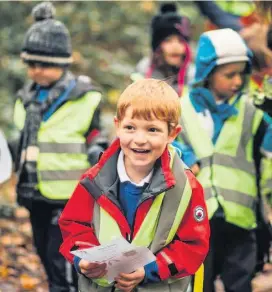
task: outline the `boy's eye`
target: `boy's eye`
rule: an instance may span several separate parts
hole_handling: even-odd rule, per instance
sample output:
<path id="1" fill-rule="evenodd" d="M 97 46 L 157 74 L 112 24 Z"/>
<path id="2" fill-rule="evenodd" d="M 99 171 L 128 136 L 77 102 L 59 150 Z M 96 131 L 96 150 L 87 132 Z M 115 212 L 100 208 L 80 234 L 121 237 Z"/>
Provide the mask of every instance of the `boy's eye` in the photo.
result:
<path id="1" fill-rule="evenodd" d="M 229 79 L 233 78 L 235 75 L 234 73 L 229 73 L 231 74 L 226 74 L 226 77 Z"/>
<path id="2" fill-rule="evenodd" d="M 129 130 L 133 130 L 134 129 L 133 126 L 129 125 L 128 125 L 124 127 L 125 129 Z"/>
<path id="3" fill-rule="evenodd" d="M 226 77 L 229 79 L 231 79 L 235 77 L 236 75 L 236 74 L 240 75 L 238 76 L 242 78 L 244 77 L 244 73 L 242 71 L 241 73 L 232 73 L 226 74 Z"/>
<path id="4" fill-rule="evenodd" d="M 153 127 L 154 128 L 149 128 L 149 131 L 152 132 L 158 132 L 159 130 L 158 129 Z"/>

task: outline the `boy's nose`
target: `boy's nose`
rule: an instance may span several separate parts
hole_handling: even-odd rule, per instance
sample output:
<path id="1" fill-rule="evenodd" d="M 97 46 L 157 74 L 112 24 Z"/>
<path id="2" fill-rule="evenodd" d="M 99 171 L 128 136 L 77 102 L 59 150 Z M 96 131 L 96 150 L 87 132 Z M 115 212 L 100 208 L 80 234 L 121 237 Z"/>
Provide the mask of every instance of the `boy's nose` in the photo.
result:
<path id="1" fill-rule="evenodd" d="M 146 135 L 144 133 L 138 132 L 139 133 L 135 133 L 134 138 L 134 142 L 138 144 L 142 144 L 146 143 L 147 139 L 146 140 Z"/>
<path id="2" fill-rule="evenodd" d="M 235 78 L 235 85 L 239 87 L 242 85 L 243 80 L 241 76 L 239 75 L 238 74 Z"/>

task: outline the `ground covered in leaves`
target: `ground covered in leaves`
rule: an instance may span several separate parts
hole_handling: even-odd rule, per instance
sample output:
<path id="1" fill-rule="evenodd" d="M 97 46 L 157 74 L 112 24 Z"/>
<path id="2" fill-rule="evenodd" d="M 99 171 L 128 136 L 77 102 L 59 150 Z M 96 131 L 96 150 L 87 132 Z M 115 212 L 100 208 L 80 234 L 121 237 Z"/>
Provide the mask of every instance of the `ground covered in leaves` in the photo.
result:
<path id="1" fill-rule="evenodd" d="M 35 252 L 32 242 L 32 238 L 31 227 L 28 218 L 28 213 L 23 209 L 19 208 L 14 211 L 14 216 L 11 218 L 0 218 L 0 292 L 15 292 L 28 291 L 47 292 L 48 290 L 45 275 L 39 259 Z"/>
<path id="2" fill-rule="evenodd" d="M 0 186 L 0 292 L 21 292 L 25 291 L 48 292 L 46 277 L 43 268 L 32 244 L 32 235 L 28 212 L 23 208 L 17 207 L 15 203 L 15 190 L 14 186 L 16 182 L 14 176 L 11 180 Z"/>

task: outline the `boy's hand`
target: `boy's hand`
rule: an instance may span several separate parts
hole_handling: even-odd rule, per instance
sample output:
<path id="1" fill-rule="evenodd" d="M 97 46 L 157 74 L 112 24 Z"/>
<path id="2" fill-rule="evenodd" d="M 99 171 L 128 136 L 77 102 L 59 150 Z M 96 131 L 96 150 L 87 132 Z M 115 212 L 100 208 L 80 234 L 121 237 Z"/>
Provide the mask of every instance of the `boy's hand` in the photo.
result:
<path id="1" fill-rule="evenodd" d="M 81 259 L 79 263 L 79 267 L 82 274 L 89 278 L 100 278 L 104 276 L 107 272 L 106 267 L 107 267 L 106 263 L 95 263 L 89 262 L 83 259 Z"/>
<path id="2" fill-rule="evenodd" d="M 199 165 L 197 163 L 193 165 L 190 167 L 190 168 L 194 175 L 197 175 L 199 173 L 200 169 Z"/>
<path id="3" fill-rule="evenodd" d="M 89 278 L 100 278 L 104 276 L 107 272 L 106 267 L 107 267 L 106 263 L 95 263 L 89 262 L 83 259 L 82 258 L 79 262 L 79 264 L 80 272 Z M 92 244 L 87 242 L 77 241 L 75 243 L 76 246 L 87 248 L 89 247 L 93 247 L 96 246 Z"/>
<path id="4" fill-rule="evenodd" d="M 115 278 L 116 283 L 115 287 L 125 292 L 130 292 L 141 282 L 142 282 L 145 276 L 145 272 L 144 268 L 139 268 L 141 269 L 138 269 L 134 272 L 130 274 L 121 273 L 117 278 Z"/>

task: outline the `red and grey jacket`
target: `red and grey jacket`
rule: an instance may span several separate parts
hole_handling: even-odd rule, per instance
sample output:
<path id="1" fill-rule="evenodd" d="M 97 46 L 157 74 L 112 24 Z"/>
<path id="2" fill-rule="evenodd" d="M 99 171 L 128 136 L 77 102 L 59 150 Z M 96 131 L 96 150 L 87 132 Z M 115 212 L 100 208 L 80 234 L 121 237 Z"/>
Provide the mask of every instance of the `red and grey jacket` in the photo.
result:
<path id="1" fill-rule="evenodd" d="M 147 191 L 146 190 L 142 196 L 135 215 L 134 224 L 131 229 L 125 217 L 118 199 L 118 191 L 119 179 L 117 173 L 117 161 L 120 150 L 120 143 L 117 139 L 104 153 L 99 162 L 85 173 L 67 204 L 59 220 L 59 223 L 64 241 L 60 249 L 65 258 L 72 262 L 74 257 L 70 252 L 75 245 L 76 240 L 90 243 L 96 246 L 100 244 L 96 236 L 93 223 L 93 213 L 95 203 L 109 213 L 119 226 L 121 232 L 124 238 L 128 238 L 133 239 L 140 227 L 149 210 L 156 195 L 168 190 L 176 185 L 176 178 L 170 167 L 170 161 L 168 149 L 165 150 L 160 159 L 155 163 L 153 177 Z M 192 190 L 192 194 L 190 202 L 178 229 L 173 241 L 155 254 L 161 281 L 173 276 L 180 278 L 194 274 L 205 258 L 208 251 L 210 231 L 203 191 L 201 186 L 189 169 L 184 171 L 190 183 Z M 170 269 L 168 262 L 166 258 L 175 264 L 175 276 Z M 203 212 L 200 218 L 197 213 L 201 209 Z"/>

